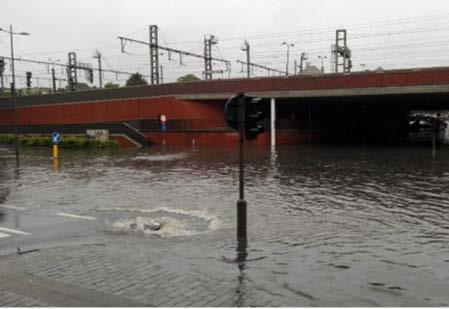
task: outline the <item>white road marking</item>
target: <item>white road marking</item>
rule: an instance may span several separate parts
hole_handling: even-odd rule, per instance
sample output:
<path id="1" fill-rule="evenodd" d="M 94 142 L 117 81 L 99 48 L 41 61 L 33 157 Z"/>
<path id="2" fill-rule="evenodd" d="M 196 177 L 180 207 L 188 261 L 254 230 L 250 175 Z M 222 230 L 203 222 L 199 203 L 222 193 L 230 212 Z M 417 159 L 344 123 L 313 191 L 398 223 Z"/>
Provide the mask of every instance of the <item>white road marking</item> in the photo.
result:
<path id="1" fill-rule="evenodd" d="M 2 227 L 0 227 L 0 231 L 8 232 L 10 233 L 22 235 L 29 235 L 29 233 L 18 230 L 11 229 Z"/>
<path id="2" fill-rule="evenodd" d="M 9 209 L 18 210 L 25 210 L 25 208 L 16 206 L 1 204 L 0 203 L 0 207 Z"/>
<path id="3" fill-rule="evenodd" d="M 10 235 L 9 234 L 5 234 L 0 232 L 0 239 L 3 238 L 9 237 Z"/>
<path id="4" fill-rule="evenodd" d="M 80 219 L 91 220 L 96 220 L 96 218 L 95 217 L 85 216 L 81 216 L 72 214 L 64 213 L 58 213 L 58 215 L 68 217 Z"/>

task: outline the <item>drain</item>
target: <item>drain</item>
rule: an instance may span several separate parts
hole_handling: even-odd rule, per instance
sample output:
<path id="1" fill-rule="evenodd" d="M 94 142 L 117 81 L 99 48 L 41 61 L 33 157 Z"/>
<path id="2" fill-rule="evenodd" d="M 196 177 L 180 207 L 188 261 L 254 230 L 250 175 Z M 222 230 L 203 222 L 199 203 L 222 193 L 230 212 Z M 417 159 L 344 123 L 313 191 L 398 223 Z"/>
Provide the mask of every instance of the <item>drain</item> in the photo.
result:
<path id="1" fill-rule="evenodd" d="M 112 227 L 114 231 L 120 232 L 131 235 L 133 234 L 140 235 L 157 235 L 163 237 L 189 236 L 206 232 L 213 229 L 216 229 L 218 220 L 216 217 L 206 215 L 205 213 L 198 211 L 189 211 L 177 209 L 163 208 L 149 210 L 115 208 L 111 209 L 96 209 L 102 214 L 98 216 L 108 225 Z"/>
<path id="2" fill-rule="evenodd" d="M 152 220 L 146 223 L 144 219 L 140 217 L 137 217 L 135 222 L 130 223 L 129 228 L 133 230 L 153 231 L 157 231 L 160 230 L 161 226 L 161 223 L 157 221 L 154 221 Z"/>

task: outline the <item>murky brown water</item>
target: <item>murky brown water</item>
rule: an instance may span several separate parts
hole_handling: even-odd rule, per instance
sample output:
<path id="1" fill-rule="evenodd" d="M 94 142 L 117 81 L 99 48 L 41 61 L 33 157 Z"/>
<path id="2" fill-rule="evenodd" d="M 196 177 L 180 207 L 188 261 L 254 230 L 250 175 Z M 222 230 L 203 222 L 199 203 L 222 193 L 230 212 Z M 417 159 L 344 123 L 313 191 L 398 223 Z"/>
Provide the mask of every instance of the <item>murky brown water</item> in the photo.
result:
<path id="1" fill-rule="evenodd" d="M 273 151 L 265 147 L 247 148 L 246 197 L 248 204 L 248 256 L 243 278 L 247 289 L 255 289 L 283 299 L 289 306 L 326 305 L 429 305 L 449 305 L 449 183 L 449 149 L 442 149 L 433 156 L 431 149 L 425 147 L 383 148 L 307 146 L 285 146 Z M 64 152 L 58 173 L 54 171 L 46 150 L 25 150 L 19 181 L 13 170 L 14 163 L 10 150 L 0 149 L 0 201 L 32 208 L 54 208 L 62 212 L 77 212 L 98 217 L 113 230 L 125 229 L 132 220 L 158 219 L 164 223 L 164 229 L 156 233 L 162 246 L 166 243 L 168 258 L 200 272 L 222 276 L 216 279 L 238 283 L 237 266 L 225 262 L 227 258 L 234 258 L 236 254 L 235 230 L 238 175 L 237 154 L 234 148 L 161 149 L 153 148 L 146 151 L 123 151 L 112 153 Z"/>

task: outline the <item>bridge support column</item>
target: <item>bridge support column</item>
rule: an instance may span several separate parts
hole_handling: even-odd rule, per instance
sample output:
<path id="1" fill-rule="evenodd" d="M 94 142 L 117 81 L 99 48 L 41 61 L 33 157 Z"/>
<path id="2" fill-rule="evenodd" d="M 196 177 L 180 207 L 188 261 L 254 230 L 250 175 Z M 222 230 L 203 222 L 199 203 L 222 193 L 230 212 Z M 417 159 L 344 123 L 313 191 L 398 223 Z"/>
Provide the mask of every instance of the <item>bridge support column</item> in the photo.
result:
<path id="1" fill-rule="evenodd" d="M 276 144 L 276 130 L 275 126 L 276 122 L 276 102 L 275 98 L 271 98 L 270 105 L 271 114 L 270 123 L 271 124 L 270 127 L 271 131 L 270 132 L 271 141 L 271 145 L 273 148 Z"/>

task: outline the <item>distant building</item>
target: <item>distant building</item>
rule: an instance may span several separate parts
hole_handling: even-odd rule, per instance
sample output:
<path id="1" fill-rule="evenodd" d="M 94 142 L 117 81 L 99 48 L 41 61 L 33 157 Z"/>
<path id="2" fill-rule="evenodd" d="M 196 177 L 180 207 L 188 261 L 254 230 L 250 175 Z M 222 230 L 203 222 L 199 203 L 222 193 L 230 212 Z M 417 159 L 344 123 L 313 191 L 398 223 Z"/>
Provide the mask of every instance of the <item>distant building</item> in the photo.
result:
<path id="1" fill-rule="evenodd" d="M 310 64 L 311 63 L 306 63 L 306 66 L 302 73 L 299 74 L 304 75 L 319 75 L 324 73 L 319 69 L 319 68 L 315 66 Z"/>
<path id="2" fill-rule="evenodd" d="M 375 68 L 375 72 L 379 73 L 383 73 L 384 71 L 384 70 L 380 65 L 376 70 Z"/>

